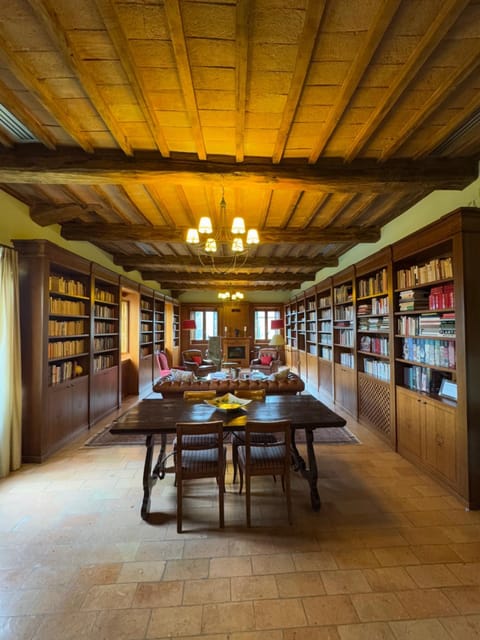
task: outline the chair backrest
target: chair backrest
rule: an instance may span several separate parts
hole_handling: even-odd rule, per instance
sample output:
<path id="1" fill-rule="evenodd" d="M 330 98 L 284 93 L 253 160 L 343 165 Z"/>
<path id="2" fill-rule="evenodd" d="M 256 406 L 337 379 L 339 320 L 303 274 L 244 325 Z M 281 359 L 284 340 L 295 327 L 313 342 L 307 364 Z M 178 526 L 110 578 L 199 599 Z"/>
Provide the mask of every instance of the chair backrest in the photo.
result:
<path id="1" fill-rule="evenodd" d="M 276 447 L 283 446 L 285 451 L 285 456 L 278 468 L 279 473 L 289 473 L 290 457 L 291 429 L 291 422 L 288 420 L 266 421 L 256 420 L 251 420 L 246 423 L 245 430 L 246 462 L 248 467 L 250 464 L 250 446 L 259 447 Z M 273 443 L 266 442 L 261 444 L 257 440 L 251 443 L 251 434 L 276 434 L 276 441 Z"/>
<path id="2" fill-rule="evenodd" d="M 265 400 L 266 394 L 266 389 L 258 389 L 254 390 L 235 390 L 234 395 L 240 398 L 255 400 Z"/>
<path id="3" fill-rule="evenodd" d="M 223 421 L 208 421 L 203 423 L 195 422 L 185 422 L 176 424 L 176 452 L 175 461 L 176 471 L 178 476 L 186 475 L 185 471 L 182 466 L 183 437 L 194 435 L 213 435 L 217 437 L 218 453 L 218 461 L 219 469 L 223 469 L 224 461 L 224 444 Z M 194 448 L 190 441 L 185 449 L 190 451 Z M 198 474 L 201 475 L 202 469 L 197 469 Z M 204 449 L 204 447 L 199 447 L 199 449 Z"/>
<path id="4" fill-rule="evenodd" d="M 204 391 L 184 391 L 183 398 L 188 401 L 200 401 L 212 399 L 216 397 L 216 390 L 206 390 Z"/>
<path id="5" fill-rule="evenodd" d="M 157 364 L 160 372 L 161 374 L 171 369 L 166 352 L 162 351 L 157 351 L 155 355 L 156 355 Z"/>
<path id="6" fill-rule="evenodd" d="M 200 361 L 196 364 L 200 364 L 203 359 L 203 355 L 201 350 L 199 349 L 189 349 L 184 351 L 183 350 L 182 355 L 183 361 L 195 362 L 197 360 L 196 359 L 200 358 Z"/>
<path id="7" fill-rule="evenodd" d="M 258 356 L 259 360 L 262 357 L 269 357 L 273 360 L 277 360 L 279 357 L 279 353 L 277 349 L 275 348 L 267 347 L 263 347 L 258 350 L 257 358 Z"/>

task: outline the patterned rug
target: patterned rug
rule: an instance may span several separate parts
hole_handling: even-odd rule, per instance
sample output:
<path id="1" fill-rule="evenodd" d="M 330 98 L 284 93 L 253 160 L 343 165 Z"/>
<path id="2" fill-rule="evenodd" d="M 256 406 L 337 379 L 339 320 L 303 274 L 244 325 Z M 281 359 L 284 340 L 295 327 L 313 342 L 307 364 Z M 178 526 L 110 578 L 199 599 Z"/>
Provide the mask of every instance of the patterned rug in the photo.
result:
<path id="1" fill-rule="evenodd" d="M 117 446 L 134 445 L 145 445 L 145 435 L 133 434 L 114 435 L 109 432 L 109 427 L 106 428 L 91 438 L 83 445 L 87 447 Z M 319 428 L 314 431 L 314 442 L 318 444 L 327 444 L 331 445 L 348 444 L 361 444 L 358 438 L 345 427 L 340 428 Z M 296 442 L 300 444 L 305 441 L 304 431 L 298 430 L 296 434 Z M 160 443 L 159 435 L 155 440 Z M 173 436 L 168 436 L 172 440 Z"/>

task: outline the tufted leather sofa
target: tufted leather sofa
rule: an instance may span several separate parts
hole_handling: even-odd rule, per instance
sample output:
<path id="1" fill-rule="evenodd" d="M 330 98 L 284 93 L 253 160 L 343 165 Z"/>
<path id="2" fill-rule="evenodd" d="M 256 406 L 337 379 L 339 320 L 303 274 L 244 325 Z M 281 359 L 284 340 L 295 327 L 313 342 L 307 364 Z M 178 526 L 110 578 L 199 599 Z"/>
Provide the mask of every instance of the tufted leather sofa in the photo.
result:
<path id="1" fill-rule="evenodd" d="M 167 379 L 158 381 L 152 389 L 156 392 L 160 392 L 164 397 L 179 396 L 183 396 L 184 391 L 188 391 L 215 390 L 218 396 L 228 392 L 233 393 L 237 390 L 252 390 L 265 389 L 267 395 L 284 394 L 296 394 L 304 390 L 305 386 L 300 377 L 290 372 L 286 379 L 276 380 L 242 380 L 238 379 L 212 380 L 197 380 L 193 382 L 173 381 Z"/>

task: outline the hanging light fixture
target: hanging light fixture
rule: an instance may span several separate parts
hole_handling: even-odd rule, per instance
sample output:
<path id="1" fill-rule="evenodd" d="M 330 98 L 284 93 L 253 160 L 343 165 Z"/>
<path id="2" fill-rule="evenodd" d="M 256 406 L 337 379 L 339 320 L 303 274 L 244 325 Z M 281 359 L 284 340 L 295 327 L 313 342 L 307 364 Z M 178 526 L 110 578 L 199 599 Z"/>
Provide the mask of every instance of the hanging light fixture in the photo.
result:
<path id="1" fill-rule="evenodd" d="M 257 229 L 251 228 L 247 230 L 244 219 L 239 216 L 234 217 L 230 228 L 227 227 L 226 218 L 226 204 L 223 185 L 220 205 L 220 227 L 214 230 L 210 217 L 206 216 L 201 217 L 197 228 L 191 228 L 187 230 L 186 242 L 196 247 L 198 256 L 202 265 L 210 267 L 215 273 L 225 273 L 244 264 L 252 247 L 259 244 L 260 240 Z M 217 259 L 221 257 L 221 262 Z"/>
<path id="2" fill-rule="evenodd" d="M 230 291 L 227 291 L 223 292 L 219 292 L 217 297 L 221 300 L 225 301 L 230 299 L 233 301 L 239 300 L 243 300 L 244 299 L 244 295 L 243 293 L 238 291 L 233 293 L 228 292 Z"/>

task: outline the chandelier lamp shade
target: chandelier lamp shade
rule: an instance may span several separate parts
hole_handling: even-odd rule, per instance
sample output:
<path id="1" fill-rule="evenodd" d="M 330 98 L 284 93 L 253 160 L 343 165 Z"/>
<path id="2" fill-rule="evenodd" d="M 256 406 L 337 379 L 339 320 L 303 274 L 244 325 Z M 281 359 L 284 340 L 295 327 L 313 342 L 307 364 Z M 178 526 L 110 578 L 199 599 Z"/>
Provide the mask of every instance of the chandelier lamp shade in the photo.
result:
<path id="1" fill-rule="evenodd" d="M 226 204 L 223 187 L 220 205 L 220 224 L 219 228 L 214 228 L 210 217 L 206 216 L 201 217 L 197 228 L 191 228 L 187 230 L 186 242 L 196 248 L 199 259 L 202 265 L 211 267 L 216 273 L 225 273 L 238 266 L 239 258 L 243 258 L 244 263 L 251 248 L 260 243 L 258 231 L 254 228 L 247 229 L 243 218 L 239 216 L 234 217 L 230 228 L 226 222 Z M 222 260 L 222 267 L 215 263 L 215 258 L 221 255 L 224 259 L 229 254 L 231 259 L 227 265 Z"/>
<path id="2" fill-rule="evenodd" d="M 182 330 L 195 330 L 196 328 L 196 323 L 194 319 L 183 319 L 181 325 Z"/>
<path id="3" fill-rule="evenodd" d="M 243 300 L 244 299 L 244 295 L 243 293 L 238 291 L 233 293 L 228 292 L 230 291 L 227 291 L 223 292 L 219 292 L 217 297 L 221 300 L 226 301 L 231 299 L 233 301 L 239 300 Z"/>

